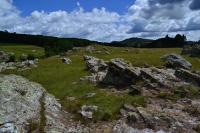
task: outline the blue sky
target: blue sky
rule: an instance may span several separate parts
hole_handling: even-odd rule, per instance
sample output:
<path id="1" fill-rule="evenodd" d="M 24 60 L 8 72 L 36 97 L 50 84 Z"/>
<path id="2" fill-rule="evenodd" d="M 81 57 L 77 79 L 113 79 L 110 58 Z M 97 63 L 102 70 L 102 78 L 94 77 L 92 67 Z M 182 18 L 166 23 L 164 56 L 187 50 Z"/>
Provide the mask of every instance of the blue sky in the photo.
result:
<path id="1" fill-rule="evenodd" d="M 200 40 L 200 0 L 77 0 L 7 0 L 0 0 L 0 30 L 5 31 L 29 34 L 38 34 L 61 37 L 68 37 L 81 38 L 105 42 L 121 40 L 132 37 L 150 38 L 154 39 L 168 35 L 173 37 L 177 34 L 185 34 L 189 40 Z"/>
<path id="2" fill-rule="evenodd" d="M 81 7 L 83 7 L 85 11 L 90 11 L 94 8 L 100 8 L 104 7 L 105 8 L 109 11 L 118 12 L 116 13 L 122 14 L 126 13 L 128 9 L 134 2 L 134 0 L 13 0 L 14 4 L 21 12 L 22 10 L 22 15 L 26 16 L 28 15 L 35 10 L 49 12 L 60 10 L 64 10 L 69 12 L 72 11 L 77 8 L 77 3 L 80 3 Z"/>

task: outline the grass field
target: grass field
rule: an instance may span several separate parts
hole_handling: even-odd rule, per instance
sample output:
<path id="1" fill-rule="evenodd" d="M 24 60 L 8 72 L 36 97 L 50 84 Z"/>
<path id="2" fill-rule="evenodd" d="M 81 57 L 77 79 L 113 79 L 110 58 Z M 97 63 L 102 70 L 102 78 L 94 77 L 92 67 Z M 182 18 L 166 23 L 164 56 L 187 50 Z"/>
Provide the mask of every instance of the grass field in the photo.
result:
<path id="1" fill-rule="evenodd" d="M 25 55 L 31 54 L 35 56 L 37 58 L 45 57 L 44 56 L 44 50 L 43 48 L 31 45 L 19 44 L 4 44 L 0 43 L 0 51 L 3 51 L 7 53 L 11 53 L 9 52 L 15 53 L 17 59 L 18 58 L 23 54 L 27 54 Z"/>
<path id="2" fill-rule="evenodd" d="M 169 49 L 141 49 L 129 48 L 127 51 L 127 48 L 120 48 L 106 47 L 106 48 L 110 53 L 109 55 L 101 52 L 91 54 L 87 52 L 83 48 L 77 51 L 70 54 L 69 57 L 72 61 L 72 64 L 68 65 L 62 63 L 58 56 L 51 57 L 46 59 L 41 59 L 39 63 L 39 67 L 33 69 L 20 72 L 14 71 L 8 71 L 4 73 L 13 73 L 24 76 L 33 81 L 37 82 L 41 84 L 45 87 L 48 92 L 54 95 L 59 99 L 64 109 L 71 112 L 77 113 L 77 112 L 81 105 L 95 105 L 99 107 L 94 119 L 97 120 L 106 120 L 118 117 L 120 107 L 125 103 L 127 103 L 139 106 L 144 106 L 145 102 L 145 98 L 141 96 L 132 96 L 127 93 L 121 94 L 116 94 L 111 92 L 113 91 L 108 91 L 104 88 L 100 88 L 85 81 L 80 81 L 80 78 L 84 76 L 89 74 L 85 69 L 85 63 L 83 60 L 83 55 L 85 54 L 90 55 L 107 60 L 114 58 L 123 58 L 128 61 L 129 61 L 135 66 L 141 66 L 147 64 L 159 67 L 163 65 L 163 63 L 160 59 L 160 55 L 161 56 L 168 53 L 180 53 L 182 49 L 175 49 L 177 48 Z M 195 58 L 185 57 L 193 64 L 194 70 L 200 70 L 200 60 Z M 86 93 L 96 93 L 96 96 L 89 98 L 85 98 Z M 96 51 L 104 51 L 105 47 L 101 46 L 96 46 Z M 74 97 L 77 99 L 73 101 L 69 100 L 68 97 Z"/>

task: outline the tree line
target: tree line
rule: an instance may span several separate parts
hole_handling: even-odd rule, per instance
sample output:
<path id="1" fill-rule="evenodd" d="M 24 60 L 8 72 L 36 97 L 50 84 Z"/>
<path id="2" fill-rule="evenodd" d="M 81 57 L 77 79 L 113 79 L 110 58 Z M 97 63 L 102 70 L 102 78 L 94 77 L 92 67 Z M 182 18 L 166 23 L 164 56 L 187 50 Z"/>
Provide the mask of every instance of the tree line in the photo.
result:
<path id="1" fill-rule="evenodd" d="M 63 52 L 65 52 L 73 48 L 74 47 L 82 47 L 90 45 L 94 43 L 95 42 L 84 39 L 68 38 L 62 38 L 54 37 L 39 35 L 32 35 L 24 34 L 10 33 L 6 31 L 0 31 L 0 43 L 17 43 L 30 45 L 34 45 L 42 47 L 45 49 L 45 54 L 46 56 L 50 56 L 62 53 Z"/>

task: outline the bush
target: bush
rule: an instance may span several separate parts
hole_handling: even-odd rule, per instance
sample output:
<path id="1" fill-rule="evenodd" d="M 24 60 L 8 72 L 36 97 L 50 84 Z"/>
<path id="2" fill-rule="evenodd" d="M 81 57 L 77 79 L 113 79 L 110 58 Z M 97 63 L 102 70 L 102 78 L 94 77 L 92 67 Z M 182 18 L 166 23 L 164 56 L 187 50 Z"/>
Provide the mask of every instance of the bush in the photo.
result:
<path id="1" fill-rule="evenodd" d="M 34 60 L 35 58 L 36 57 L 32 54 L 29 54 L 27 57 L 28 60 Z"/>
<path id="2" fill-rule="evenodd" d="M 20 61 L 26 61 L 28 58 L 28 56 L 24 54 L 23 53 L 20 57 Z"/>
<path id="3" fill-rule="evenodd" d="M 10 53 L 9 58 L 7 62 L 15 62 L 16 58 L 17 57 L 13 54 L 11 54 Z"/>

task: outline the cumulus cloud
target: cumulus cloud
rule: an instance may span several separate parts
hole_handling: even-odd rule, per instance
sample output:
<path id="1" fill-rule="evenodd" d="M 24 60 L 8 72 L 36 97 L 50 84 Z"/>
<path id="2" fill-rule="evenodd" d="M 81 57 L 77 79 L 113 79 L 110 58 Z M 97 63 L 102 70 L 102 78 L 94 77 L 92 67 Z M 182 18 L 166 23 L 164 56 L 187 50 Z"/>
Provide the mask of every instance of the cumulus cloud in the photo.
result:
<path id="1" fill-rule="evenodd" d="M 188 33 L 197 33 L 196 35 L 192 34 L 193 36 L 189 35 L 189 39 L 196 40 L 194 39 L 199 39 L 200 27 L 200 18 L 198 14 L 200 14 L 200 11 L 192 11 L 189 7 L 188 5 L 190 5 L 191 1 L 189 0 L 141 0 L 136 0 L 134 5 L 132 5 L 129 9 L 129 13 L 127 16 L 128 22 L 132 25 L 132 29 L 127 33 L 135 33 L 147 36 L 156 35 L 170 34 L 173 35 L 177 33 L 183 33 L 188 35 Z"/>
<path id="2" fill-rule="evenodd" d="M 55 36 L 62 37 L 72 37 L 83 38 L 100 41 L 107 42 L 115 40 L 121 40 L 130 37 L 134 37 L 157 38 L 163 36 L 167 34 L 172 35 L 179 33 L 186 34 L 190 39 L 195 40 L 199 39 L 200 27 L 200 18 L 199 16 L 200 12 L 197 7 L 193 7 L 192 5 L 195 1 L 191 2 L 190 0 L 136 0 L 134 4 L 130 7 L 126 14 L 120 15 L 117 13 L 108 11 L 104 8 L 99 9 L 95 8 L 91 11 L 86 11 L 81 7 L 80 3 L 76 3 L 78 8 L 70 12 L 64 11 L 57 11 L 48 13 L 43 11 L 33 11 L 30 15 L 26 17 L 22 17 L 19 10 L 14 6 L 12 0 L 0 0 L 0 30 L 7 30 L 13 32 L 25 33 L 32 34 L 39 34 Z"/>

